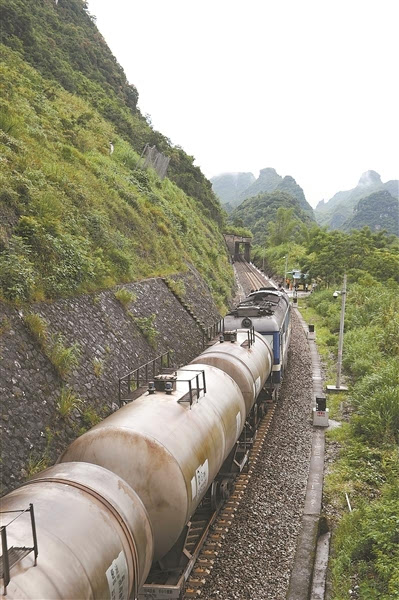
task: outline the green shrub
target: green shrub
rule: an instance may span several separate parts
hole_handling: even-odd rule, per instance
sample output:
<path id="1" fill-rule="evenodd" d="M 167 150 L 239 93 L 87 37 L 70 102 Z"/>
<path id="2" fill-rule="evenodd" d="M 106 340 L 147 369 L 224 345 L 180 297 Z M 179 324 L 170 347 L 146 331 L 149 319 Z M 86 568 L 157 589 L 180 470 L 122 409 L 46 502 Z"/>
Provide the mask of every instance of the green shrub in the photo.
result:
<path id="1" fill-rule="evenodd" d="M 87 407 L 81 414 L 81 415 L 83 421 L 84 427 L 89 428 L 93 427 L 101 421 L 101 418 L 96 412 L 93 408 Z"/>
<path id="2" fill-rule="evenodd" d="M 170 277 L 166 278 L 165 277 L 168 286 L 179 298 L 183 298 L 186 294 L 186 289 L 183 280 L 177 280 Z"/>
<path id="3" fill-rule="evenodd" d="M 359 327 L 352 330 L 345 334 L 344 341 L 343 365 L 347 372 L 354 376 L 356 379 L 372 373 L 377 363 L 381 362 L 381 354 L 376 343 L 376 336 L 378 332 L 378 327 Z"/>
<path id="4" fill-rule="evenodd" d="M 44 353 L 53 365 L 62 378 L 66 376 L 78 364 L 80 355 L 80 349 L 78 344 L 76 343 L 71 346 L 66 346 L 64 337 L 60 334 L 54 334 L 49 337 L 46 320 L 36 313 L 29 313 L 24 316 L 24 321 L 32 334 L 39 343 Z"/>
<path id="5" fill-rule="evenodd" d="M 384 309 L 380 312 L 379 316 L 375 321 L 379 329 L 376 335 L 376 339 L 379 349 L 387 356 L 399 356 L 399 300 L 397 296 L 393 298 L 387 298 L 387 303 Z"/>
<path id="6" fill-rule="evenodd" d="M 128 253 L 124 251 L 117 248 L 112 248 L 108 253 L 108 257 L 112 264 L 113 269 L 118 278 L 123 278 L 126 280 L 132 276 L 132 262 L 131 258 Z"/>
<path id="7" fill-rule="evenodd" d="M 397 483 L 386 487 L 381 498 L 367 504 L 363 503 L 351 513 L 344 515 L 335 533 L 335 551 L 331 560 L 331 566 L 334 588 L 334 600 L 348 599 L 348 594 L 352 579 L 355 575 L 359 583 L 358 596 L 366 600 L 391 600 L 397 597 L 399 578 L 399 487 Z"/>
<path id="8" fill-rule="evenodd" d="M 101 377 L 102 373 L 103 375 L 104 366 L 104 362 L 103 360 L 96 357 L 93 360 L 92 365 L 93 363 L 93 370 L 96 377 Z"/>
<path id="9" fill-rule="evenodd" d="M 231 224 L 227 224 L 223 229 L 224 234 L 227 234 L 240 236 L 252 238 L 253 236 L 252 231 L 249 229 L 243 226 L 235 226 Z"/>
<path id="10" fill-rule="evenodd" d="M 147 317 L 135 317 L 134 315 L 130 314 L 133 321 L 147 340 L 152 347 L 156 348 L 157 344 L 157 340 L 158 332 L 154 326 L 154 322 L 156 317 L 155 313 Z"/>
<path id="11" fill-rule="evenodd" d="M 115 147 L 112 155 L 112 159 L 122 164 L 129 169 L 133 170 L 136 166 L 139 159 L 138 154 L 125 142 L 119 142 Z"/>
<path id="12" fill-rule="evenodd" d="M 79 406 L 83 401 L 77 397 L 75 393 L 68 388 L 64 386 L 61 390 L 59 398 L 57 402 L 57 408 L 60 415 L 64 418 L 70 415 L 73 410 Z"/>
<path id="13" fill-rule="evenodd" d="M 324 300 L 322 301 L 316 305 L 316 309 L 318 313 L 319 314 L 324 317 L 327 317 L 330 308 L 330 304 L 329 300 Z"/>
<path id="14" fill-rule="evenodd" d="M 134 171 L 131 177 L 130 176 L 130 181 L 137 186 L 140 191 L 145 192 L 150 190 L 150 181 L 148 173 L 142 169 L 138 168 L 134 170 Z"/>
<path id="15" fill-rule="evenodd" d="M 73 368 L 77 366 L 79 361 L 80 353 L 79 345 L 76 343 L 71 346 L 66 346 L 64 337 L 60 334 L 55 334 L 50 338 L 49 345 L 45 350 L 45 351 L 49 359 L 57 371 L 61 378 L 67 376 Z"/>
<path id="16" fill-rule="evenodd" d="M 45 237 L 46 232 L 41 223 L 33 216 L 21 216 L 15 229 L 17 235 L 23 239 L 25 244 L 29 244 L 30 248 L 36 251 L 45 251 L 45 246 L 46 242 Z"/>
<path id="17" fill-rule="evenodd" d="M 396 356 L 386 363 L 376 372 L 372 373 L 357 384 L 354 389 L 351 398 L 356 410 L 353 420 L 356 433 L 371 444 L 399 444 L 399 375 Z"/>
<path id="18" fill-rule="evenodd" d="M 46 288 L 51 297 L 62 295 L 69 295 L 78 289 L 81 283 L 86 280 L 92 280 L 95 276 L 92 259 L 89 254 L 89 248 L 86 240 L 66 234 L 57 237 L 47 234 L 46 237 L 48 255 L 52 258 L 51 266 L 43 280 Z"/>
<path id="19" fill-rule="evenodd" d="M 16 231 L 24 243 L 26 252 L 39 264 L 43 272 L 42 282 L 46 292 L 49 296 L 67 295 L 75 291 L 83 281 L 93 279 L 95 275 L 93 261 L 89 251 L 88 242 L 80 237 L 75 237 L 67 233 L 59 233 L 60 223 L 50 216 L 40 219 L 30 216 L 21 216 L 17 226 Z"/>
<path id="20" fill-rule="evenodd" d="M 34 266 L 29 258 L 30 251 L 25 245 L 22 239 L 16 236 L 12 236 L 7 250 L 0 254 L 0 290 L 5 298 L 12 301 L 29 301 L 32 297 L 34 292 L 35 282 L 35 271 Z"/>
<path id="21" fill-rule="evenodd" d="M 26 468 L 27 472 L 27 477 L 28 479 L 34 475 L 42 471 L 47 468 L 50 464 L 47 454 L 40 458 L 36 458 L 36 457 L 30 454 Z"/>
<path id="22" fill-rule="evenodd" d="M 43 346 L 44 346 L 48 336 L 47 328 L 47 324 L 45 320 L 39 314 L 35 313 L 29 313 L 24 316 L 24 321 L 30 331 L 33 335 L 39 342 Z"/>
<path id="23" fill-rule="evenodd" d="M 19 116 L 13 113 L 6 107 L 2 106 L 0 112 L 0 129 L 6 134 L 11 134 L 16 135 L 21 125 L 21 120 Z"/>
<path id="24" fill-rule="evenodd" d="M 137 298 L 137 296 L 132 292 L 125 288 L 119 288 L 114 294 L 115 298 L 125 307 L 132 302 L 134 302 Z"/>
<path id="25" fill-rule="evenodd" d="M 322 303 L 327 307 L 322 309 L 322 310 L 326 312 L 328 311 L 327 305 L 331 305 L 335 301 L 332 295 L 333 291 L 330 289 L 318 289 L 306 299 L 307 304 L 312 307 L 315 308 L 318 313 L 322 315 L 322 312 L 318 310 L 318 306 Z"/>
<path id="26" fill-rule="evenodd" d="M 96 244 L 103 245 L 107 245 L 109 242 L 109 234 L 110 222 L 108 216 L 104 213 L 97 210 L 93 210 L 88 214 L 84 216 L 84 223 L 91 238 Z"/>
<path id="27" fill-rule="evenodd" d="M 338 343 L 338 336 L 333 334 L 327 334 L 325 341 L 326 345 L 331 348 L 335 348 L 335 351 L 337 351 Z"/>

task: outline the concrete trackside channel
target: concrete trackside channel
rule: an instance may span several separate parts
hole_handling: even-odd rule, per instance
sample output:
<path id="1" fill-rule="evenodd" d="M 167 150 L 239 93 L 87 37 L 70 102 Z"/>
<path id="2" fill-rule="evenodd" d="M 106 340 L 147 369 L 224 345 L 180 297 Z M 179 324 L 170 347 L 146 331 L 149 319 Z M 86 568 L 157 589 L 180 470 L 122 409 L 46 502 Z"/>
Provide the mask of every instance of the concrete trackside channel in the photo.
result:
<path id="1" fill-rule="evenodd" d="M 325 433 L 325 427 L 314 427 L 312 442 L 312 449 L 302 522 L 297 544 L 287 597 L 287 600 L 323 600 L 325 595 L 326 574 L 329 548 L 329 534 L 326 530 L 324 521 L 321 517 L 324 463 Z M 316 398 L 324 396 L 320 359 L 317 349 L 314 332 L 309 332 L 309 328 L 298 309 L 295 309 L 307 336 L 311 355 L 312 365 L 313 394 L 312 403 L 309 409 L 309 416 L 316 405 Z"/>

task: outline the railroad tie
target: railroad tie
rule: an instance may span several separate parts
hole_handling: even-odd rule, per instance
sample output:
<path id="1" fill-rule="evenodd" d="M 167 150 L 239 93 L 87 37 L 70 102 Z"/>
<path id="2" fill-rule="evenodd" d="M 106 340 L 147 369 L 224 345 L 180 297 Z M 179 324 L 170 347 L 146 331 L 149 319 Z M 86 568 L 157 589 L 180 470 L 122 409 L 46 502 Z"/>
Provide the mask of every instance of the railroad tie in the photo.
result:
<path id="1" fill-rule="evenodd" d="M 222 543 L 232 524 L 236 513 L 244 496 L 246 490 L 266 437 L 277 405 L 273 404 L 267 413 L 263 418 L 257 432 L 258 434 L 249 455 L 249 467 L 247 471 L 238 474 L 234 483 L 232 492 L 229 498 L 221 509 L 199 555 L 194 568 L 187 581 L 186 588 L 184 594 L 184 599 L 197 598 L 201 597 L 201 589 L 204 585 L 211 572 L 218 555 L 218 550 L 222 547 Z"/>

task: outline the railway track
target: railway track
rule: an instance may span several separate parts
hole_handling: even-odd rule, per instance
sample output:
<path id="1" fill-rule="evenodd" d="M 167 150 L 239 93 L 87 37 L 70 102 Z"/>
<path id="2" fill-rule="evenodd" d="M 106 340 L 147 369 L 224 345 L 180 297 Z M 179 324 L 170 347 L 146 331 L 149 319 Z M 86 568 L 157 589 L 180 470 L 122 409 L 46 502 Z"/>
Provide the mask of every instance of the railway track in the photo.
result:
<path id="1" fill-rule="evenodd" d="M 248 484 L 253 474 L 261 449 L 266 437 L 272 421 L 275 410 L 275 404 L 271 402 L 268 407 L 268 411 L 262 419 L 256 433 L 256 437 L 249 455 L 248 468 L 236 477 L 230 497 L 225 503 L 221 509 L 215 516 L 214 521 L 205 540 L 199 552 L 198 558 L 190 575 L 187 580 L 186 588 L 183 597 L 184 600 L 200 597 L 202 589 L 213 567 L 218 555 L 218 551 L 224 541 L 225 535 L 233 524 L 235 514 L 245 493 Z"/>
<path id="2" fill-rule="evenodd" d="M 256 290 L 262 287 L 270 287 L 274 285 L 265 275 L 259 272 L 257 268 L 253 265 L 247 262 L 243 258 L 239 258 L 235 263 L 235 268 L 240 281 L 245 293 L 247 294 L 251 292 L 251 290 Z"/>
<path id="3" fill-rule="evenodd" d="M 268 411 L 261 421 L 256 433 L 256 437 L 249 455 L 248 466 L 245 472 L 240 473 L 235 480 L 232 492 L 220 512 L 215 514 L 213 524 L 209 529 L 209 533 L 198 553 L 198 558 L 188 579 L 183 598 L 185 600 L 200 597 L 202 589 L 206 582 L 217 559 L 218 551 L 224 541 L 225 535 L 233 524 L 235 514 L 245 493 L 248 484 L 252 476 L 263 444 L 266 438 L 276 407 L 275 403 L 269 402 Z M 274 284 L 251 264 L 241 258 L 235 264 L 237 273 L 245 293 L 264 287 L 274 286 Z"/>

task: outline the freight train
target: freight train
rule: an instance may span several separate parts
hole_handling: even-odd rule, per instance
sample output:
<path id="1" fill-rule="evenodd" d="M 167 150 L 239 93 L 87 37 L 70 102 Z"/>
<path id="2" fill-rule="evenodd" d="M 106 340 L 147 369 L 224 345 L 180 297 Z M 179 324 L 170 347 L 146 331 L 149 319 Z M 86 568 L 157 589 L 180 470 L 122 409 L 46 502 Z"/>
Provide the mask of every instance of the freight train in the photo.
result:
<path id="1" fill-rule="evenodd" d="M 187 366 L 161 374 L 149 381 L 146 391 L 74 441 L 65 451 L 56 465 L 38 474 L 1 500 L 3 594 L 12 599 L 99 599 L 126 600 L 138 597 L 153 564 L 172 570 L 186 533 L 187 524 L 199 505 L 209 497 L 215 507 L 226 497 L 229 477 L 243 469 L 247 458 L 247 429 L 253 427 L 262 414 L 265 397 L 274 391 L 273 375 L 277 357 L 285 356 L 289 338 L 287 304 L 284 295 L 266 293 L 265 301 L 275 304 L 272 321 L 280 328 L 277 332 L 261 325 L 258 333 L 253 327 L 227 331 Z M 266 306 L 263 316 L 271 322 Z M 258 323 L 256 315 L 247 318 Z"/>

